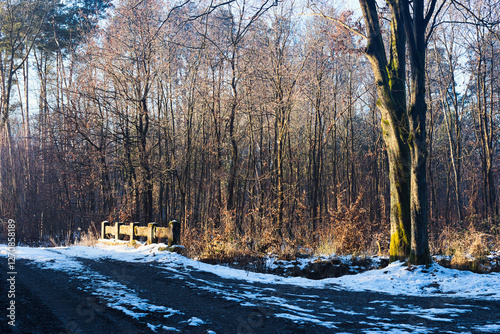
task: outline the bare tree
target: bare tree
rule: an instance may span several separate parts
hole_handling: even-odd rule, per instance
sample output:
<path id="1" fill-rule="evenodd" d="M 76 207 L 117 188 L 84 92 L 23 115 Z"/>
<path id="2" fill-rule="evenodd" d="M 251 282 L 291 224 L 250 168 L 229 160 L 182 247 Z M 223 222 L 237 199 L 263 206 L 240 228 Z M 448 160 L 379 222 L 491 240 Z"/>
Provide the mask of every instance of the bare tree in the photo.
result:
<path id="1" fill-rule="evenodd" d="M 437 15 L 443 7 L 444 2 L 436 10 L 437 0 L 426 2 L 424 0 L 414 1 L 411 7 L 408 1 L 389 1 L 387 10 L 390 14 L 391 32 L 388 56 L 384 44 L 376 0 L 365 0 L 360 2 L 366 25 L 366 35 L 367 41 L 366 54 L 372 66 L 379 97 L 378 106 L 382 114 L 382 126 L 389 157 L 391 192 L 391 260 L 410 258 L 410 262 L 418 264 L 431 262 L 428 245 L 427 222 L 426 139 L 426 112 L 425 75 L 426 53 L 429 35 L 433 30 Z M 410 91 L 408 100 L 406 89 L 406 56 L 408 50 L 410 69 Z"/>

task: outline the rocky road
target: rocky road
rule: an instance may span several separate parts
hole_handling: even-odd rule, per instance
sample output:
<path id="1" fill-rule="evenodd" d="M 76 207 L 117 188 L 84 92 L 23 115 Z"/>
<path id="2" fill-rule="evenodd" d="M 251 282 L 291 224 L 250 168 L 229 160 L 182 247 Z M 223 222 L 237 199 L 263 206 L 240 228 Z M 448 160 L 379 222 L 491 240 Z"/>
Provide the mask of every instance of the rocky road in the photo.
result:
<path id="1" fill-rule="evenodd" d="M 9 326 L 6 319 L 7 291 L 6 261 L 1 261 L 1 308 L 4 314 L 0 326 L 0 332 L 27 333 L 387 333 L 483 333 L 493 332 L 499 328 L 492 325 L 500 319 L 500 303 L 496 301 L 478 300 L 447 297 L 415 297 L 366 292 L 352 292 L 333 285 L 324 289 L 304 288 L 295 285 L 251 283 L 245 280 L 227 279 L 194 268 L 156 263 L 132 263 L 108 259 L 95 260 L 76 258 L 80 266 L 67 270 L 42 269 L 37 263 L 26 260 L 18 260 L 16 264 L 16 327 Z"/>

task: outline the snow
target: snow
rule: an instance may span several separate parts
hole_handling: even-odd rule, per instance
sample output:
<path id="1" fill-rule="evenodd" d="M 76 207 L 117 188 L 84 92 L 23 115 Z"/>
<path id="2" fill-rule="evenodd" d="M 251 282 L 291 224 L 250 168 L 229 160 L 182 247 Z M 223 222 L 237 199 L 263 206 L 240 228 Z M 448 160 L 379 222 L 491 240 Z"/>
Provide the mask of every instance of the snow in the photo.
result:
<path id="1" fill-rule="evenodd" d="M 324 321 L 316 318 L 316 317 L 310 315 L 306 316 L 301 316 L 285 313 L 279 313 L 274 315 L 279 318 L 283 318 L 291 320 L 297 323 L 306 323 L 308 322 L 323 326 L 330 329 L 339 328 L 332 322 Z"/>
<path id="2" fill-rule="evenodd" d="M 169 307 L 156 305 L 140 296 L 138 292 L 112 278 L 91 270 L 81 262 L 85 259 L 95 260 L 103 259 L 150 264 L 168 270 L 170 277 L 182 277 L 187 274 L 191 278 L 183 284 L 199 291 L 205 291 L 224 299 L 233 301 L 252 309 L 260 305 L 279 306 L 279 310 L 273 316 L 301 324 L 311 324 L 329 329 L 336 329 L 340 323 L 331 321 L 341 314 L 359 317 L 360 322 L 370 327 L 365 333 L 428 333 L 436 328 L 415 325 L 411 326 L 394 322 L 390 319 L 368 316 L 367 311 L 379 308 L 387 309 L 395 317 L 402 315 L 430 321 L 435 325 L 450 323 L 462 315 L 482 306 L 442 304 L 439 308 L 432 307 L 424 308 L 413 305 L 398 306 L 387 300 L 372 300 L 369 305 L 361 309 L 340 309 L 330 301 L 324 300 L 317 294 L 294 295 L 294 288 L 312 288 L 330 290 L 370 291 L 402 296 L 432 296 L 492 300 L 500 300 L 500 273 L 480 274 L 449 269 L 433 264 L 429 266 L 404 266 L 398 261 L 383 269 L 367 271 L 359 274 L 319 280 L 312 280 L 300 277 L 282 277 L 270 274 L 255 273 L 223 266 L 206 264 L 169 251 L 161 251 L 166 245 L 145 245 L 135 248 L 124 245 L 111 246 L 102 243 L 94 247 L 79 246 L 44 248 L 15 247 L 16 258 L 29 259 L 42 268 L 68 272 L 81 282 L 82 289 L 100 298 L 107 306 L 115 309 L 146 324 L 153 332 L 170 331 L 180 332 L 173 322 L 182 326 L 201 326 L 211 323 L 191 314 L 187 314 Z M 236 286 L 227 286 L 222 283 L 208 280 L 188 274 L 193 271 L 201 271 L 211 273 L 223 278 L 237 280 Z M 495 320 L 490 324 L 473 327 L 476 332 L 500 332 L 500 323 Z M 313 312 L 306 302 L 317 301 L 321 302 L 320 312 Z M 283 284 L 289 285 L 285 293 L 279 294 L 274 287 Z M 8 247 L 0 244 L 0 256 L 8 256 Z M 169 324 L 158 324 L 157 320 L 150 321 L 149 315 L 154 313 L 153 319 L 165 319 Z M 296 302 L 304 301 L 301 306 L 293 304 L 286 297 L 294 297 Z M 270 285 L 266 287 L 251 285 L 256 282 Z M 125 270 L 120 277 L 127 282 Z"/>
<path id="3" fill-rule="evenodd" d="M 474 328 L 476 330 L 480 332 L 490 333 L 499 332 L 500 332 L 500 323 L 496 324 L 482 326 L 478 326 Z"/>
<path id="4" fill-rule="evenodd" d="M 349 276 L 345 276 L 335 279 L 335 282 L 350 290 L 361 291 L 365 290 L 370 291 L 381 292 L 398 295 L 431 296 L 445 295 L 451 297 L 457 297 L 500 300 L 500 273 L 482 274 L 478 274 L 466 271 L 459 271 L 442 267 L 437 264 L 432 264 L 427 268 L 423 266 L 414 267 L 407 267 L 398 262 L 394 262 L 384 269 L 368 271 L 357 275 Z"/>
<path id="5" fill-rule="evenodd" d="M 189 326 L 199 326 L 205 324 L 206 322 L 196 317 L 191 317 L 187 322 Z"/>
<path id="6" fill-rule="evenodd" d="M 411 305 L 406 309 L 391 305 L 390 307 L 392 311 L 390 312 L 393 314 L 400 314 L 413 315 L 425 319 L 434 321 L 449 322 L 453 322 L 453 319 L 445 318 L 437 316 L 439 315 L 447 315 L 451 317 L 456 317 L 459 313 L 472 312 L 468 309 L 444 308 L 438 309 L 434 308 L 424 309 Z"/>
<path id="7" fill-rule="evenodd" d="M 147 324 L 147 325 L 152 331 L 157 332 L 160 328 L 163 330 L 173 332 L 181 332 L 180 330 L 174 327 L 171 327 L 163 325 L 155 325 L 148 323 Z"/>
<path id="8" fill-rule="evenodd" d="M 163 244 L 146 245 L 135 248 L 124 245 L 114 246 L 99 244 L 94 247 L 78 246 L 46 248 L 16 247 L 16 256 L 20 258 L 29 259 L 41 264 L 45 268 L 78 272 L 85 269 L 75 258 L 95 259 L 106 258 L 122 261 L 135 262 L 155 262 L 162 266 L 199 270 L 212 273 L 220 277 L 250 282 L 281 284 L 289 284 L 304 287 L 330 289 L 334 290 L 343 289 L 355 291 L 366 291 L 381 292 L 396 295 L 421 296 L 441 296 L 479 299 L 500 300 L 500 273 L 481 274 L 444 268 L 434 263 L 427 268 L 423 266 L 413 267 L 403 266 L 400 262 L 395 262 L 383 269 L 367 271 L 359 274 L 319 280 L 312 280 L 301 277 L 282 277 L 270 274 L 256 273 L 219 265 L 212 265 L 189 259 L 176 253 L 159 251 L 167 246 Z M 5 256 L 9 253 L 6 245 L 0 245 L 0 254 Z M 237 298 L 233 296 L 225 296 L 229 298 Z"/>

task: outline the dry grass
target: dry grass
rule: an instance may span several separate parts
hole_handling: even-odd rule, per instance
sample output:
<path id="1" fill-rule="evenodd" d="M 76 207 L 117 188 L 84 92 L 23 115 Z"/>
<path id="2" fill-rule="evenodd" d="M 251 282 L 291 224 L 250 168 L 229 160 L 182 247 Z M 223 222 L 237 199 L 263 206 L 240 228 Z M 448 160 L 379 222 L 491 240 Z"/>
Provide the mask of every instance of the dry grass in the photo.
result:
<path id="1" fill-rule="evenodd" d="M 186 249 L 189 257 L 211 262 L 225 263 L 233 262 L 237 259 L 262 257 L 271 255 L 284 260 L 292 260 L 302 256 L 314 254 L 331 254 L 348 255 L 377 254 L 383 256 L 388 252 L 388 227 L 383 224 L 374 224 L 369 221 L 369 214 L 363 207 L 363 198 L 361 194 L 355 203 L 350 206 L 341 206 L 335 211 L 331 211 L 329 215 L 315 231 L 311 231 L 309 220 L 305 217 L 294 223 L 292 229 L 284 231 L 280 234 L 272 222 L 272 217 L 247 216 L 239 230 L 234 223 L 234 215 L 230 213 L 223 213 L 219 227 L 215 228 L 212 222 L 203 228 L 183 228 L 182 242 Z"/>
<path id="2" fill-rule="evenodd" d="M 311 228 L 311 220 L 306 216 L 296 216 L 289 222 L 292 227 L 280 233 L 273 222 L 273 211 L 264 212 L 258 211 L 248 213 L 237 226 L 234 212 L 221 212 L 221 217 L 216 228 L 214 220 L 201 225 L 182 227 L 182 244 L 185 248 L 184 254 L 189 257 L 212 263 L 257 263 L 270 255 L 283 260 L 291 260 L 308 255 L 319 255 L 328 254 L 362 256 L 371 255 L 388 256 L 390 231 L 389 222 L 371 222 L 369 213 L 364 209 L 363 194 L 351 206 L 340 205 L 337 210 L 331 210 L 314 232 Z M 430 225 L 430 238 L 431 254 L 448 256 L 443 264 L 450 267 L 482 272 L 488 256 L 493 250 L 500 250 L 500 227 L 482 224 L 470 224 L 465 228 L 461 226 Z M 87 245 L 96 245 L 100 233 L 92 226 L 86 233 L 82 233 L 80 244 Z"/>
<path id="3" fill-rule="evenodd" d="M 306 224 L 297 226 L 293 233 L 298 236 L 294 239 L 290 237 L 279 239 L 274 229 L 268 224 L 258 231 L 249 232 L 242 236 L 229 224 L 203 232 L 195 229 L 183 230 L 183 243 L 188 250 L 188 256 L 212 263 L 227 263 L 242 262 L 271 255 L 284 260 L 292 260 L 307 254 L 329 254 L 361 256 L 366 255 L 387 256 L 389 245 L 389 224 L 370 225 L 367 213 L 358 207 L 356 202 L 351 208 L 343 207 L 336 212 L 331 212 L 331 220 L 306 237 Z M 431 240 L 431 253 L 435 255 L 448 255 L 447 263 L 442 264 L 453 268 L 478 272 L 485 272 L 487 257 L 493 250 L 500 249 L 500 235 L 481 232 L 471 226 L 466 229 L 459 229 L 455 227 L 442 228 L 439 234 Z"/>
<path id="4" fill-rule="evenodd" d="M 82 232 L 80 236 L 80 240 L 78 242 L 79 245 L 88 246 L 95 246 L 98 242 L 100 237 L 100 233 L 97 229 L 94 224 L 91 224 L 87 230 L 86 232 Z"/>
<path id="5" fill-rule="evenodd" d="M 299 250 L 305 248 L 303 243 L 286 238 L 280 240 L 276 236 L 276 232 L 272 229 L 264 229 L 257 232 L 241 235 L 235 231 L 231 226 L 226 225 L 218 228 L 213 228 L 209 232 L 192 228 L 183 230 L 182 243 L 186 248 L 188 257 L 197 258 L 205 262 L 218 263 L 230 263 L 247 259 L 261 258 L 267 255 L 273 255 L 280 259 L 284 259 L 288 260 L 296 258 Z"/>
<path id="6" fill-rule="evenodd" d="M 318 233 L 319 239 L 316 248 L 316 254 L 322 254 L 354 255 L 367 254 L 376 254 L 383 255 L 385 248 L 385 239 L 378 226 L 374 226 L 369 221 L 368 212 L 362 206 L 362 195 L 360 195 L 355 203 L 349 207 L 345 206 L 339 207 L 337 211 L 330 211 L 331 218 L 330 223 L 324 226 Z"/>
<path id="7" fill-rule="evenodd" d="M 455 226 L 448 226 L 444 227 L 434 240 L 431 240 L 431 254 L 450 256 L 451 260 L 440 260 L 442 265 L 456 269 L 463 270 L 469 270 L 475 272 L 486 272 L 488 264 L 487 257 L 494 251 L 500 249 L 500 235 L 493 233 L 486 233 L 495 230 L 487 230 L 484 232 L 485 229 L 479 230 L 475 224 L 471 223 L 466 228 L 462 228 Z"/>
<path id="8" fill-rule="evenodd" d="M 467 254 L 476 258 L 481 258 L 495 250 L 500 248 L 500 235 L 491 234 L 479 231 L 471 224 L 466 229 L 460 229 L 448 226 L 443 228 L 439 235 L 433 240 L 431 240 L 431 253 L 436 254 L 453 256 L 460 253 Z"/>

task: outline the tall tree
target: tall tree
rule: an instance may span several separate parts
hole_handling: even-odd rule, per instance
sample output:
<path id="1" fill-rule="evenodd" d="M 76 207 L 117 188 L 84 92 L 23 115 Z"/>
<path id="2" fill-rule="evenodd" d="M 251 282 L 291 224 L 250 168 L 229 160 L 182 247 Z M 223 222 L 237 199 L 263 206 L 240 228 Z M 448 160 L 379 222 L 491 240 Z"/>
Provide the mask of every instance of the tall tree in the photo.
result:
<path id="1" fill-rule="evenodd" d="M 0 171 L 0 210 L 14 215 L 13 208 L 17 202 L 17 181 L 15 163 L 14 163 L 11 121 L 13 91 L 16 84 L 18 71 L 24 67 L 39 34 L 41 25 L 45 17 L 46 9 L 51 4 L 41 1 L 6 1 L 0 3 L 0 159 L 4 162 Z M 3 206 L 8 203 L 9 210 Z"/>
<path id="2" fill-rule="evenodd" d="M 386 9 L 390 14 L 390 46 L 386 49 L 382 33 L 382 27 L 379 20 L 379 11 L 376 0 L 359 0 L 365 22 L 367 43 L 365 51 L 373 70 L 379 99 L 377 104 L 382 114 L 382 127 L 389 157 L 391 194 L 391 208 L 390 212 L 391 232 L 390 257 L 391 261 L 408 259 L 412 263 L 419 264 L 431 262 L 428 244 L 427 223 L 426 134 L 425 65 L 428 36 L 432 32 L 437 13 L 443 8 L 444 3 L 436 10 L 437 0 L 426 1 L 422 0 L 413 1 L 411 7 L 409 1 L 399 0 L 388 0 Z M 409 101 L 407 97 L 406 78 L 406 60 L 407 52 L 410 66 L 409 90 Z"/>

